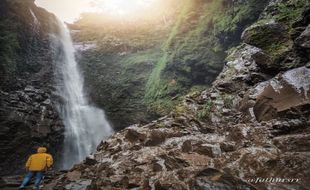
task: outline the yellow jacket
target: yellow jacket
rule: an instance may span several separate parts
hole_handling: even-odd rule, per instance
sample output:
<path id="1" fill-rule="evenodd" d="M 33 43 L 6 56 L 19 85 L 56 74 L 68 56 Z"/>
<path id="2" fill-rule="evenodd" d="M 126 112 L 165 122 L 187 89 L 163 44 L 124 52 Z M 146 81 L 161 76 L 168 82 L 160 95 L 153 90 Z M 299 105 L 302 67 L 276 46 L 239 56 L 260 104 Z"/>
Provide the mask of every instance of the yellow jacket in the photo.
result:
<path id="1" fill-rule="evenodd" d="M 53 165 L 53 159 L 51 155 L 46 153 L 47 149 L 44 147 L 39 147 L 36 154 L 31 155 L 28 159 L 26 163 L 26 168 L 30 171 L 43 171 L 48 169 L 49 168 Z"/>

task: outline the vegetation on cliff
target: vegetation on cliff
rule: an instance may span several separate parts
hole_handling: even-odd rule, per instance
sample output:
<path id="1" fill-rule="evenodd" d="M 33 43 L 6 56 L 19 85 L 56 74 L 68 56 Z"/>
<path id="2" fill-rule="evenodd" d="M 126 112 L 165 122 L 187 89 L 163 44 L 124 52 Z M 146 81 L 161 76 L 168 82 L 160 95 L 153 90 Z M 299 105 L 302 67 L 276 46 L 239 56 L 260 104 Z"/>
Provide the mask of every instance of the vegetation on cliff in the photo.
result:
<path id="1" fill-rule="evenodd" d="M 168 113 L 179 103 L 183 96 L 192 91 L 200 90 L 209 86 L 222 69 L 227 50 L 236 45 L 240 40 L 241 33 L 246 26 L 255 21 L 267 2 L 252 0 L 248 2 L 235 3 L 226 0 L 216 1 L 192 1 L 186 0 L 181 3 L 174 1 L 168 1 L 171 3 L 160 17 L 146 18 L 151 19 L 144 22 L 140 20 L 130 22 L 125 20 L 119 24 L 116 20 L 95 14 L 84 14 L 71 28 L 80 31 L 74 34 L 75 41 L 86 44 L 97 44 L 96 48 L 81 52 L 80 63 L 83 69 L 92 99 L 100 106 L 104 108 L 116 127 L 121 128 L 133 123 L 149 121 L 153 116 Z M 119 116 L 124 119 L 119 120 Z"/>
<path id="2" fill-rule="evenodd" d="M 162 54 L 161 58 L 156 65 L 149 79 L 146 87 L 145 100 L 148 106 L 161 113 L 167 113 L 173 108 L 176 102 L 171 100 L 188 93 L 191 88 L 199 87 L 204 88 L 210 85 L 222 68 L 226 52 L 230 48 L 236 45 L 240 40 L 240 35 L 244 28 L 257 19 L 259 14 L 266 4 L 266 1 L 257 1 L 253 0 L 245 3 L 234 3 L 231 1 L 222 0 L 218 1 L 209 1 L 205 3 L 198 1 L 185 1 L 182 11 L 178 16 L 178 20 L 172 29 L 169 36 L 162 46 Z"/>

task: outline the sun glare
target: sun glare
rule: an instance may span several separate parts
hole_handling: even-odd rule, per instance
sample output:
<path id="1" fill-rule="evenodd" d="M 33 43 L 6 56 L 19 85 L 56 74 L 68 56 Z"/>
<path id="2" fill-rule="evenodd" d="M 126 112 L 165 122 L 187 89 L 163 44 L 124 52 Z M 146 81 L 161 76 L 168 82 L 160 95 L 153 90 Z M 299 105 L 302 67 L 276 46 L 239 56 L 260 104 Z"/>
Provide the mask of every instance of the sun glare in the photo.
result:
<path id="1" fill-rule="evenodd" d="M 150 8 L 155 1 L 156 0 L 99 0 L 95 3 L 97 7 L 99 7 L 103 11 L 108 13 L 112 15 L 119 16 L 129 16 L 134 15 L 146 10 L 146 9 Z"/>

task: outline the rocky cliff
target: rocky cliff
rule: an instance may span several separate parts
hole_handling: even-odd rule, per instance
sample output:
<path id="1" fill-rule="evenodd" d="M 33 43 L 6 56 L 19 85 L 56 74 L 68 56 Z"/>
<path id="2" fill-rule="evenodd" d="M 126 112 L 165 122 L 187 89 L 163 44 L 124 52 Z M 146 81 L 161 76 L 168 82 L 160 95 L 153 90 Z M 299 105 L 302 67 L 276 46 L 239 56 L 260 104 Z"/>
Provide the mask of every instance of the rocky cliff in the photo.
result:
<path id="1" fill-rule="evenodd" d="M 63 126 L 56 109 L 53 83 L 53 59 L 52 50 L 50 44 L 50 34 L 57 31 L 57 26 L 55 25 L 56 17 L 43 9 L 38 7 L 34 4 L 34 0 L 3 0 L 0 5 L 0 91 L 0 148 L 1 152 L 0 161 L 0 175 L 19 173 L 23 170 L 25 161 L 30 153 L 35 152 L 36 147 L 40 145 L 46 145 L 55 156 L 60 152 L 63 135 Z"/>
<path id="2" fill-rule="evenodd" d="M 308 189 L 310 185 L 309 138 L 310 133 L 309 92 L 310 87 L 309 48 L 310 7 L 308 1 L 300 0 L 293 1 L 277 0 L 271 0 L 261 15 L 259 20 L 243 31 L 242 38 L 242 43 L 237 47 L 231 50 L 223 70 L 213 83 L 211 88 L 201 93 L 192 93 L 186 96 L 181 104 L 170 114 L 146 125 L 133 125 L 117 133 L 99 145 L 96 153 L 68 172 L 59 176 L 45 187 L 48 189 L 173 189 L 177 190 L 186 189 L 271 189 Z"/>
<path id="3" fill-rule="evenodd" d="M 239 43 L 241 34 L 244 29 L 256 20 L 266 4 L 267 0 L 233 1 L 226 0 L 214 1 L 185 0 L 181 3 L 177 0 L 167 1 L 159 0 L 163 6 L 160 10 L 156 10 L 161 15 L 134 20 L 122 20 L 112 19 L 108 16 L 95 14 L 85 14 L 76 22 L 72 26 L 74 39 L 80 52 L 79 62 L 84 73 L 89 94 L 97 105 L 105 109 L 109 118 L 117 129 L 121 129 L 133 123 L 146 123 L 159 116 L 167 114 L 179 104 L 187 93 L 205 88 L 211 85 L 223 67 L 226 51 Z M 140 13 L 147 15 L 149 13 Z"/>

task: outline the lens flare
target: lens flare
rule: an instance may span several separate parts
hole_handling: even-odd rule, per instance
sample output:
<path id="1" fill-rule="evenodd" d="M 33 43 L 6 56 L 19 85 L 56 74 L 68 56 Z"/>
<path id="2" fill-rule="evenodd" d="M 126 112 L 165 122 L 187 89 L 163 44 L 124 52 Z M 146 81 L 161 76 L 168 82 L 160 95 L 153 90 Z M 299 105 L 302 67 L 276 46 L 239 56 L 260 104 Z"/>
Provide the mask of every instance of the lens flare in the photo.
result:
<path id="1" fill-rule="evenodd" d="M 125 16 L 130 15 L 137 14 L 142 11 L 144 11 L 152 6 L 152 4 L 156 1 L 154 0 L 98 0 L 93 3 L 104 12 L 106 12 L 112 15 L 121 16 Z"/>

